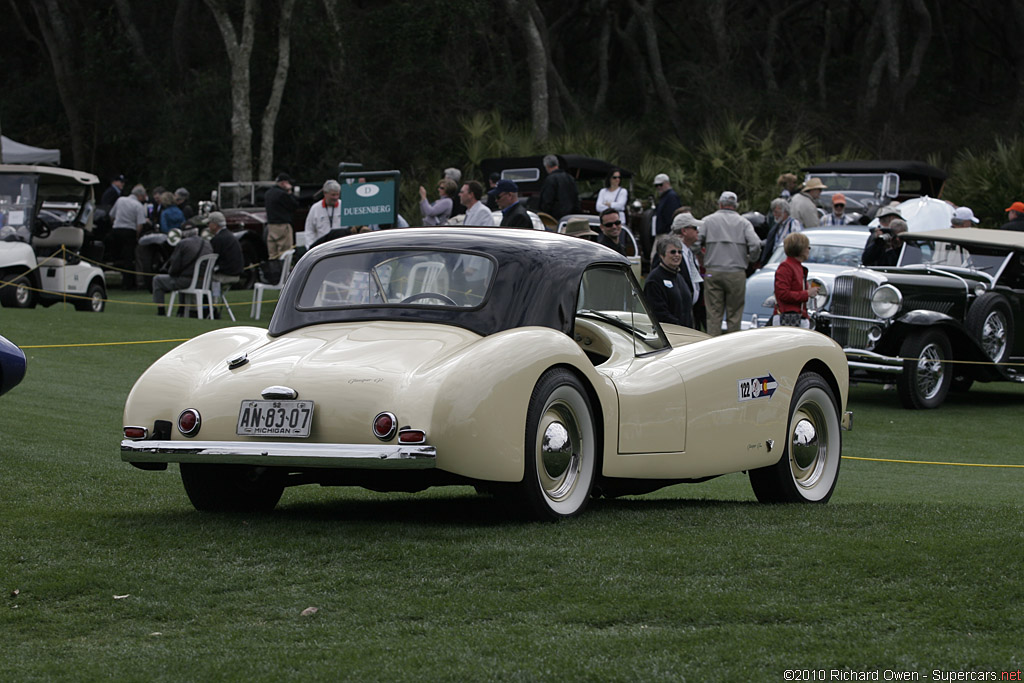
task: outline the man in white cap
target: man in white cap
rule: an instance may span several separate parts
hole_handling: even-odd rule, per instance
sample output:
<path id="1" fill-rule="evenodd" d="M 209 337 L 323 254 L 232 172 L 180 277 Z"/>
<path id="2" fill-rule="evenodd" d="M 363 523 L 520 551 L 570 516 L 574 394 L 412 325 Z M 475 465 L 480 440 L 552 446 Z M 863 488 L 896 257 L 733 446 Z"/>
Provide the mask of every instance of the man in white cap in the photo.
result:
<path id="1" fill-rule="evenodd" d="M 806 181 L 801 191 L 790 199 L 790 216 L 798 220 L 804 228 L 817 227 L 821 224 L 817 208 L 817 201 L 822 191 L 827 188 L 818 177 L 812 177 Z"/>
<path id="2" fill-rule="evenodd" d="M 682 206 L 680 198 L 672 188 L 668 174 L 660 173 L 654 177 L 654 186 L 659 198 L 655 211 L 651 234 L 652 238 L 659 234 L 666 234 L 670 232 L 671 226 L 675 211 Z"/>
<path id="3" fill-rule="evenodd" d="M 964 206 L 960 206 L 955 209 L 951 219 L 951 228 L 964 228 L 971 227 L 979 223 L 979 219 L 976 218 L 971 208 Z"/>
<path id="4" fill-rule="evenodd" d="M 761 243 L 751 223 L 737 212 L 738 202 L 736 194 L 730 191 L 724 191 L 718 201 L 719 210 L 703 219 L 703 224 L 699 229 L 700 244 L 706 249 L 704 262 L 706 274 L 704 279 L 708 334 L 714 336 L 722 335 L 721 320 L 726 316 L 727 332 L 739 331 L 745 299 L 746 268 L 758 258 L 761 250 Z"/>
<path id="5" fill-rule="evenodd" d="M 688 212 L 684 212 L 676 215 L 673 220 L 672 233 L 680 236 L 684 246 L 682 263 L 685 268 L 688 283 L 691 287 L 692 293 L 694 325 L 696 329 L 706 330 L 706 308 L 704 303 L 703 280 L 697 255 L 700 249 L 699 244 L 699 228 L 703 223 Z"/>

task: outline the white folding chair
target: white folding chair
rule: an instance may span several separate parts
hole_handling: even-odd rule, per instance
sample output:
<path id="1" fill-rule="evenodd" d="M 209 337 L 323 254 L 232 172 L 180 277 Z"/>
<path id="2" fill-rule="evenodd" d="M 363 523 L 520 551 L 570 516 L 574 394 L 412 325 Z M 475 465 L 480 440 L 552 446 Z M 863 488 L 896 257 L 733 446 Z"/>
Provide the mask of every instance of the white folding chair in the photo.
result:
<path id="1" fill-rule="evenodd" d="M 182 302 L 184 306 L 186 294 L 193 296 L 198 312 L 198 317 L 203 317 L 204 301 L 209 301 L 209 318 L 214 319 L 213 305 L 214 299 L 211 284 L 215 262 L 218 256 L 215 252 L 201 257 L 195 262 L 191 283 L 189 287 L 179 290 L 171 290 L 169 304 L 167 308 L 167 317 L 171 316 L 174 308 L 177 294 L 182 294 Z"/>
<path id="2" fill-rule="evenodd" d="M 258 282 L 254 284 L 254 292 L 251 310 L 251 317 L 255 319 L 259 319 L 261 314 L 261 308 L 264 290 L 281 290 L 283 287 L 290 273 L 294 249 L 290 249 L 282 254 L 279 259 L 282 263 L 280 279 L 277 284 L 270 284 Z"/>

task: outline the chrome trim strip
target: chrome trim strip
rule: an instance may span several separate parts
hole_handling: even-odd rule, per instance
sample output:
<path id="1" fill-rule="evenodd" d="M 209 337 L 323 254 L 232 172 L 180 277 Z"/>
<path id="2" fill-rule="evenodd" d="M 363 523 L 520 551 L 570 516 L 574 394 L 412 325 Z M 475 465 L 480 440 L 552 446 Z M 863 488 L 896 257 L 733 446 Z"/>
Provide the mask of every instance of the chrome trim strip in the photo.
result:
<path id="1" fill-rule="evenodd" d="M 264 466 L 389 469 L 429 469 L 435 467 L 436 449 L 432 446 L 407 446 L 364 444 L 342 444 L 229 441 L 180 441 L 158 440 L 138 441 L 126 439 L 121 441 L 121 458 L 127 462 L 171 462 L 237 464 Z"/>
<path id="2" fill-rule="evenodd" d="M 855 361 L 851 361 L 847 362 L 850 369 L 866 370 L 876 372 L 895 375 L 902 374 L 902 366 L 898 367 Z"/>

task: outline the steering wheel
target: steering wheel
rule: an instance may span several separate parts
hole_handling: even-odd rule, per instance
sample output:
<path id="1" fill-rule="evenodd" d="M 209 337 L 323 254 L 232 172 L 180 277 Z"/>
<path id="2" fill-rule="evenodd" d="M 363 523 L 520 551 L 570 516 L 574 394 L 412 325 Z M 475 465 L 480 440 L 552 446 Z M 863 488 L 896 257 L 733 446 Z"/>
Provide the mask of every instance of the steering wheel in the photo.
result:
<path id="1" fill-rule="evenodd" d="M 458 305 L 455 301 L 442 294 L 434 292 L 422 292 L 410 296 L 401 301 L 401 303 L 412 303 L 424 299 L 437 299 L 449 305 L 457 306 Z"/>
<path id="2" fill-rule="evenodd" d="M 47 239 L 51 234 L 51 229 L 44 221 L 37 219 L 34 226 L 33 235 L 41 239 Z"/>

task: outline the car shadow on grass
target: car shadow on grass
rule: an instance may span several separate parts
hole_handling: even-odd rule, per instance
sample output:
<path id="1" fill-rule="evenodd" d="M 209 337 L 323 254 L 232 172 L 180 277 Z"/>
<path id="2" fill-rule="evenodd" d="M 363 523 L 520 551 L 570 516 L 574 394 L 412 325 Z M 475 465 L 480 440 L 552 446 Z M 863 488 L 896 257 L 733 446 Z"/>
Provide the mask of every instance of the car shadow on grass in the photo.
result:
<path id="1" fill-rule="evenodd" d="M 375 525 L 391 523 L 427 527 L 443 527 L 455 525 L 465 527 L 515 527 L 539 523 L 522 514 L 513 503 L 494 496 L 466 493 L 364 494 L 349 490 L 336 499 L 294 500 L 290 502 L 288 490 L 274 511 L 252 513 L 230 512 L 208 513 L 177 507 L 173 510 L 137 510 L 128 517 L 120 515 L 111 516 L 146 525 L 236 525 L 241 523 L 277 526 L 320 524 Z M 570 524 L 583 520 L 600 523 L 638 514 L 645 515 L 673 514 L 731 510 L 735 511 L 760 506 L 756 501 L 745 501 L 689 498 L 628 496 L 614 499 L 594 498 L 578 517 L 561 522 Z"/>

